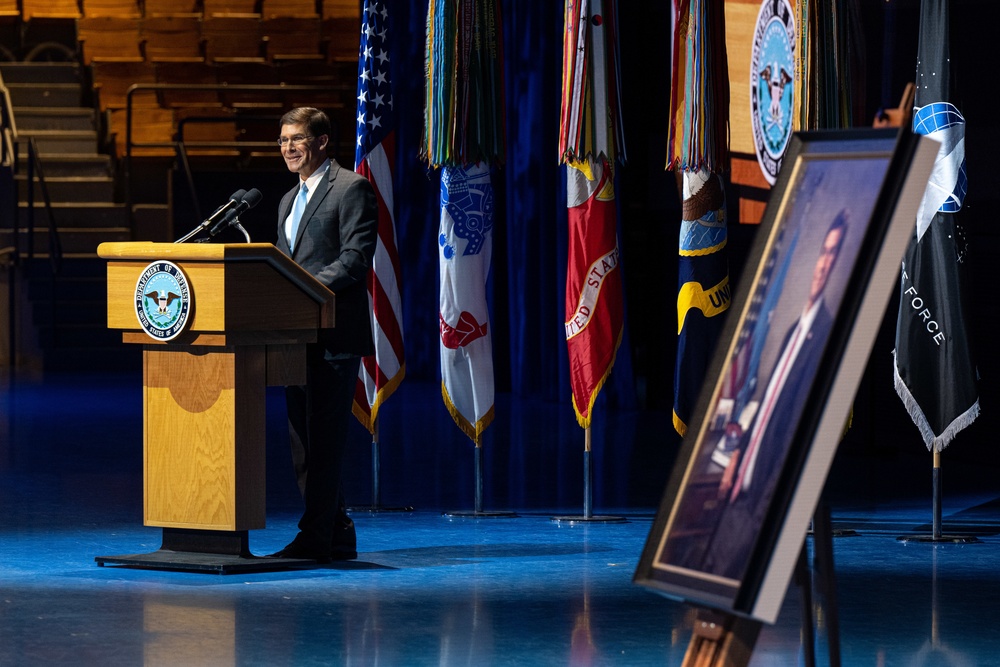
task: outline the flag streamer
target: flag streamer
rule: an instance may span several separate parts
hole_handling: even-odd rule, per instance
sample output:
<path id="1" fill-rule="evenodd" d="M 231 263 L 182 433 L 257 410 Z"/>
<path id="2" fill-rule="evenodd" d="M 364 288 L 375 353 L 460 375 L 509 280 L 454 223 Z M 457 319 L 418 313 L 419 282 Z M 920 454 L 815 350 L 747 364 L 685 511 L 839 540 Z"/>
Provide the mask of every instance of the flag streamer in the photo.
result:
<path id="1" fill-rule="evenodd" d="M 371 269 L 367 280 L 375 354 L 362 359 L 353 407 L 354 415 L 373 434 L 379 409 L 405 377 L 405 363 L 400 292 L 401 277 L 395 226 L 392 167 L 395 153 L 395 117 L 392 94 L 389 45 L 389 16 L 386 2 L 365 0 L 362 15 L 362 29 L 358 76 L 357 132 L 355 170 L 370 181 L 376 194 L 378 205 L 378 239 Z"/>
<path id="2" fill-rule="evenodd" d="M 618 161 L 625 162 L 624 135 L 620 112 L 620 59 L 617 30 L 617 11 L 615 0 L 566 0 L 565 27 L 563 38 L 563 69 L 560 119 L 559 160 L 565 163 L 573 162 L 586 165 L 588 157 L 603 160 L 612 166 Z"/>
<path id="3" fill-rule="evenodd" d="M 707 170 L 718 174 L 728 168 L 729 75 L 725 43 L 725 27 L 723 3 L 719 0 L 678 0 L 673 43 L 674 69 L 671 87 L 671 112 L 668 127 L 667 168 L 688 171 Z"/>
<path id="4" fill-rule="evenodd" d="M 427 10 L 425 128 L 421 157 L 434 167 L 483 164 L 502 165 L 505 155 L 503 57 L 500 8 L 497 0 L 430 0 Z"/>

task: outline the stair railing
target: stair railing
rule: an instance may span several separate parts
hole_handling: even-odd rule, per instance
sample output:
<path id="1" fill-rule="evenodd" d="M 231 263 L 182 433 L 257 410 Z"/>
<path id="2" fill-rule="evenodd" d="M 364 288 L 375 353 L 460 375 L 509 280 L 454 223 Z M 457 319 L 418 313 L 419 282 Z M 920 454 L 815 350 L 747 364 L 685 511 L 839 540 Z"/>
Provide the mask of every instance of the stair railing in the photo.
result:
<path id="1" fill-rule="evenodd" d="M 10 245 L 0 248 L 0 262 L 6 267 L 8 292 L 7 299 L 7 326 L 6 339 L 8 343 L 8 374 L 13 375 L 17 357 L 17 345 L 16 268 L 20 262 L 18 208 L 14 175 L 16 164 L 17 148 L 15 138 L 16 132 L 9 92 L 0 76 L 0 94 L 4 100 L 0 108 L 0 168 L 2 172 L 4 189 L 0 194 L 0 201 L 8 211 L 6 215 L 11 221 L 11 234 Z"/>
<path id="2" fill-rule="evenodd" d="M 60 273 L 62 258 L 62 246 L 47 185 L 37 147 L 35 137 L 30 137 L 28 141 L 28 171 L 27 175 L 28 191 L 27 211 L 28 251 L 28 258 L 33 257 L 34 251 L 34 188 L 35 178 L 37 177 L 47 217 L 48 227 L 48 245 L 50 264 L 53 275 Z"/>
<path id="3" fill-rule="evenodd" d="M 28 138 L 26 230 L 27 246 L 26 257 L 30 260 L 34 258 L 35 202 L 35 179 L 37 179 L 42 195 L 48 221 L 50 266 L 54 275 L 60 271 L 62 256 L 62 247 L 48 190 L 36 142 L 33 136 Z M 3 99 L 2 110 L 2 125 L 4 132 L 3 158 L 6 164 L 9 160 L 12 175 L 17 172 L 18 164 L 17 160 L 19 137 L 9 91 L 5 84 L 0 79 L 0 91 Z M 17 208 L 17 196 L 15 187 L 13 200 L 14 212 L 11 218 L 13 245 L 18 263 L 20 260 L 20 223 Z"/>

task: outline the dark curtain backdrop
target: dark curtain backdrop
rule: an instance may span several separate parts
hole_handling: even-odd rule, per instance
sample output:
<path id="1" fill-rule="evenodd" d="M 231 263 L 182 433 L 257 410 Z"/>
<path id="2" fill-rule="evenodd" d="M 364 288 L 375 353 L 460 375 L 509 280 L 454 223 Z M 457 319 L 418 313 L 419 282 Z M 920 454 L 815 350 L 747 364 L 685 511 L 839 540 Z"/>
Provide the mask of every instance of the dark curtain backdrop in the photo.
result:
<path id="1" fill-rule="evenodd" d="M 491 279 L 488 285 L 497 391 L 557 403 L 572 414 L 563 323 L 567 240 L 565 168 L 557 161 L 563 15 L 562 3 L 515 0 L 502 3 L 504 37 L 507 161 L 492 174 L 498 200 Z M 676 226 L 679 214 L 673 177 L 663 170 L 668 63 L 669 10 L 645 7 L 622 8 L 621 23 L 636 22 L 662 35 L 659 45 L 623 39 L 626 139 L 630 162 L 618 170 L 619 233 L 626 289 L 626 331 L 613 371 L 597 402 L 598 419 L 602 405 L 621 407 L 654 407 L 668 405 L 675 339 Z M 403 303 L 408 379 L 439 381 L 437 232 L 439 220 L 439 170 L 430 170 L 418 158 L 423 127 L 425 0 L 402 0 L 393 15 L 395 108 L 399 114 L 398 151 L 396 170 L 397 230 L 403 273 Z"/>

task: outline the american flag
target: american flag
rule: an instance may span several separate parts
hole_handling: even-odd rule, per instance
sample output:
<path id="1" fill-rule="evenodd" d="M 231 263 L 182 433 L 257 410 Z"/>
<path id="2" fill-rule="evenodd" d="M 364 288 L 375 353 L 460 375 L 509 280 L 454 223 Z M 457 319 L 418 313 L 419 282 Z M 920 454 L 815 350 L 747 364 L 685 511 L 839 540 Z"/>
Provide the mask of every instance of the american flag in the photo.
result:
<path id="1" fill-rule="evenodd" d="M 358 74 L 357 134 L 355 171 L 364 176 L 372 183 L 379 205 L 378 239 L 371 272 L 368 277 L 368 289 L 376 353 L 362 360 L 354 401 L 354 414 L 374 434 L 379 406 L 395 391 L 405 374 L 403 334 L 401 325 L 400 268 L 395 229 L 392 171 L 395 148 L 395 116 L 393 108 L 388 41 L 389 17 L 386 3 L 365 1 L 363 7 Z"/>

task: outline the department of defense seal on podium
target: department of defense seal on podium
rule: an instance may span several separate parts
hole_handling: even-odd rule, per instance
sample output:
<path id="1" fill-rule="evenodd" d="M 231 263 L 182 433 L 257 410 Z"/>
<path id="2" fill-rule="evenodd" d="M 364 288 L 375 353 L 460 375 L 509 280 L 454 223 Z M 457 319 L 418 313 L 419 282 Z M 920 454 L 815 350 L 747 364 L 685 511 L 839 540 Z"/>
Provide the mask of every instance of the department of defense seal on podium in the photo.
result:
<path id="1" fill-rule="evenodd" d="M 788 0 L 765 0 L 761 5 L 755 27 L 750 65 L 751 121 L 755 151 L 763 175 L 772 186 L 775 182 L 792 132 L 793 122 L 793 84 L 796 73 L 794 57 L 796 34 L 793 11 Z"/>
<path id="2" fill-rule="evenodd" d="M 160 341 L 168 341 L 180 334 L 186 328 L 193 303 L 188 280 L 181 269 L 173 263 L 166 261 L 157 261 L 148 265 L 142 272 L 137 280 L 135 292 L 135 305 L 137 317 L 141 328 L 151 337 Z"/>

